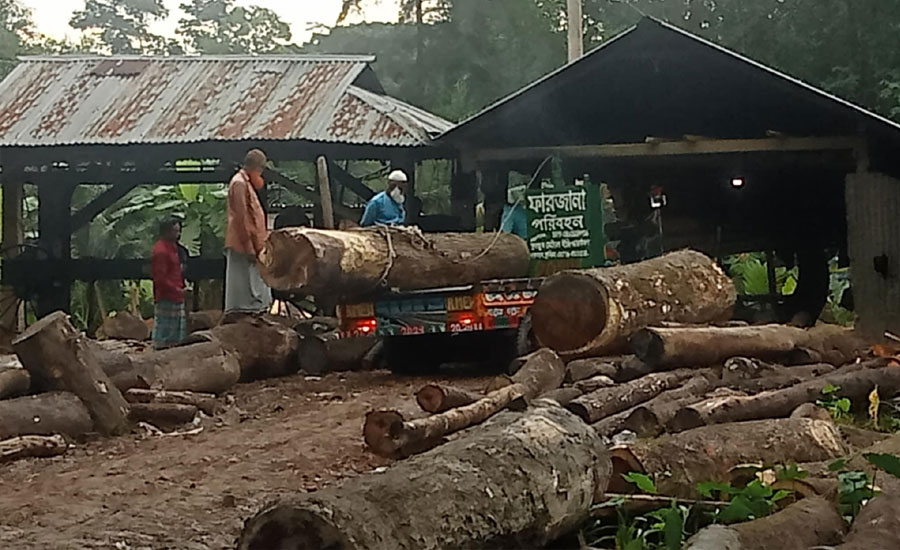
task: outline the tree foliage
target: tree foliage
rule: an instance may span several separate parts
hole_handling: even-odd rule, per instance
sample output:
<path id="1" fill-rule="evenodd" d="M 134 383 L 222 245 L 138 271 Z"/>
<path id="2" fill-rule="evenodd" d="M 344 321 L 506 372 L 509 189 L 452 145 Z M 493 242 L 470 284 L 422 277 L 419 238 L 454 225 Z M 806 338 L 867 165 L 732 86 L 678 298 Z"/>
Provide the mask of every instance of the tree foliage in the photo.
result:
<path id="1" fill-rule="evenodd" d="M 186 15 L 180 22 L 176 32 L 183 38 L 188 49 L 204 54 L 229 54 L 248 53 L 252 54 L 275 53 L 289 51 L 292 37 L 290 27 L 272 10 L 257 6 L 236 6 L 232 0 L 193 0 L 180 6 Z"/>
<path id="2" fill-rule="evenodd" d="M 149 28 L 152 23 L 164 19 L 169 13 L 162 0 L 87 0 L 84 9 L 74 12 L 70 22 L 71 27 L 94 37 L 101 48 L 113 54 L 172 53 L 180 52 L 180 47 L 173 41 L 152 33 Z"/>

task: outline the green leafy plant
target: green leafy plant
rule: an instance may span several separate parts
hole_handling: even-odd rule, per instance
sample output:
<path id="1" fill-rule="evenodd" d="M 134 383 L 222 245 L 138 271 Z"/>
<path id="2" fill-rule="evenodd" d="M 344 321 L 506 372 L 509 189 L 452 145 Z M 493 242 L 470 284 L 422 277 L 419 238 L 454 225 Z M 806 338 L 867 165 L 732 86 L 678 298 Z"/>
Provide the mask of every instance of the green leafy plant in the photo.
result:
<path id="1" fill-rule="evenodd" d="M 817 405 L 827 410 L 835 420 L 848 419 L 851 415 L 852 403 L 850 399 L 845 397 L 837 397 L 841 387 L 829 384 L 822 389 L 823 398 L 816 401 Z"/>
<path id="2" fill-rule="evenodd" d="M 698 491 L 704 498 L 724 500 L 730 503 L 715 514 L 715 521 L 725 523 L 735 523 L 765 517 L 773 511 L 779 501 L 789 496 L 792 492 L 784 490 L 775 491 L 772 487 L 759 480 L 753 480 L 744 487 L 740 488 L 734 486 L 730 483 L 716 482 L 704 482 L 696 484 Z"/>
<path id="3" fill-rule="evenodd" d="M 643 473 L 631 472 L 622 476 L 625 480 L 636 485 L 638 489 L 645 493 L 652 494 L 657 494 L 657 488 L 653 479 L 649 476 Z"/>
<path id="4" fill-rule="evenodd" d="M 868 453 L 862 455 L 866 460 L 878 468 L 895 477 L 900 478 L 900 458 L 892 454 L 880 453 Z"/>
<path id="5" fill-rule="evenodd" d="M 868 474 L 862 471 L 846 471 L 838 474 L 839 486 L 839 510 L 841 514 L 849 523 L 857 516 L 864 503 L 875 496 L 873 481 Z M 846 460 L 839 467 L 835 462 L 828 468 L 837 467 L 838 471 L 846 464 Z"/>

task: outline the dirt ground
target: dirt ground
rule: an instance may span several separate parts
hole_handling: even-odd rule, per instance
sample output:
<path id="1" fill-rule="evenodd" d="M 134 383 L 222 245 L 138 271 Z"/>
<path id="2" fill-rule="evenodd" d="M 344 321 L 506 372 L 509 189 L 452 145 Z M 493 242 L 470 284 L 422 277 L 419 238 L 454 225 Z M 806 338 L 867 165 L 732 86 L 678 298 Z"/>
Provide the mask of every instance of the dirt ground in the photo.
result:
<path id="1" fill-rule="evenodd" d="M 46 459 L 27 459 L 0 467 L 0 547 L 25 550 L 112 548 L 119 550 L 158 549 L 198 550 L 232 548 L 243 522 L 266 503 L 282 495 L 316 489 L 341 478 L 367 472 L 389 462 L 365 451 L 360 430 L 367 411 L 377 408 L 396 408 L 411 416 L 419 415 L 413 393 L 428 379 L 402 378 L 380 372 L 335 374 L 319 379 L 298 376 L 237 386 L 233 402 L 222 415 L 203 421 L 203 431 L 196 435 L 158 436 L 140 428 L 131 436 L 79 443 L 64 456 Z M 484 387 L 486 378 L 455 379 L 454 383 L 472 390 Z"/>

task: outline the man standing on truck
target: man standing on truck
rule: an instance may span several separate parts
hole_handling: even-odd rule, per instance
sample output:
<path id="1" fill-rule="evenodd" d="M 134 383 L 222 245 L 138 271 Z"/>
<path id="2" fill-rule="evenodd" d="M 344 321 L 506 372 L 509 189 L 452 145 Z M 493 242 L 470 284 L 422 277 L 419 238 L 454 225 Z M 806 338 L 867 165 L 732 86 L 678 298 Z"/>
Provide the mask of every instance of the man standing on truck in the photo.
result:
<path id="1" fill-rule="evenodd" d="M 361 227 L 369 227 L 377 225 L 384 225 L 391 226 L 404 225 L 406 217 L 404 205 L 408 179 L 407 175 L 401 170 L 395 170 L 389 174 L 387 189 L 374 195 L 367 204 L 360 223 Z"/>
<path id="2" fill-rule="evenodd" d="M 227 225 L 225 241 L 226 262 L 225 301 L 225 312 L 240 314 L 256 313 L 268 311 L 272 303 L 271 289 L 265 284 L 258 269 L 257 260 L 268 235 L 266 216 L 257 193 L 264 186 L 263 173 L 267 160 L 266 155 L 260 149 L 253 149 L 246 154 L 242 167 L 234 176 L 229 184 L 227 204 Z"/>

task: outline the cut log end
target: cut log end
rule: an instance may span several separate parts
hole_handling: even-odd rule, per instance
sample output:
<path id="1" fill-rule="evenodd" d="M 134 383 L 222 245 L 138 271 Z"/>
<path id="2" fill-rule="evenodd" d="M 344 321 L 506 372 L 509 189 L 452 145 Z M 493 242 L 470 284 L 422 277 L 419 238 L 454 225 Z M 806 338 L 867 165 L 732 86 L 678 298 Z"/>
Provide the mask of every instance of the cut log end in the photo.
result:
<path id="1" fill-rule="evenodd" d="M 261 272 L 269 285 L 273 288 L 284 290 L 298 289 L 307 285 L 310 280 L 316 278 L 313 272 L 316 268 L 315 250 L 309 239 L 297 232 L 284 232 L 276 231 L 270 233 L 262 251 L 259 256 Z M 283 249 L 290 249 L 291 255 L 278 253 Z"/>
<path id="2" fill-rule="evenodd" d="M 607 297 L 602 287 L 594 279 L 575 273 L 563 273 L 555 276 L 542 285 L 539 293 L 531 309 L 535 334 L 542 345 L 562 352 L 575 351 L 599 336 L 606 326 L 607 316 Z"/>
<path id="3" fill-rule="evenodd" d="M 591 421 L 591 414 L 589 408 L 584 404 L 574 401 L 567 404 L 565 408 L 580 418 L 584 421 L 590 423 Z"/>
<path id="4" fill-rule="evenodd" d="M 400 430 L 404 420 L 401 414 L 395 411 L 383 410 L 367 412 L 363 432 L 365 443 L 375 454 L 386 457 L 397 457 L 400 447 L 395 441 L 395 436 Z"/>
<path id="5" fill-rule="evenodd" d="M 664 356 L 665 346 L 663 339 L 656 332 L 649 330 L 640 330 L 631 337 L 630 342 L 631 348 L 635 355 L 644 362 L 650 365 L 658 365 Z"/>
<path id="6" fill-rule="evenodd" d="M 281 548 L 289 550 L 319 550 L 325 548 L 336 550 L 350 550 L 356 547 L 349 542 L 334 525 L 318 514 L 288 506 L 274 506 L 248 521 L 238 543 L 238 550 L 268 550 L 274 548 Z"/>
<path id="7" fill-rule="evenodd" d="M 671 432 L 676 433 L 703 426 L 706 424 L 701 413 L 692 408 L 684 408 L 676 413 L 674 417 L 668 424 L 667 429 Z"/>

